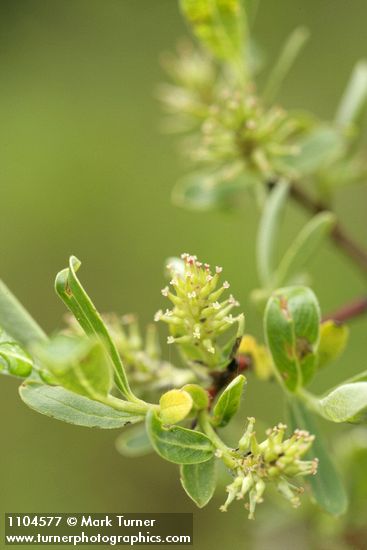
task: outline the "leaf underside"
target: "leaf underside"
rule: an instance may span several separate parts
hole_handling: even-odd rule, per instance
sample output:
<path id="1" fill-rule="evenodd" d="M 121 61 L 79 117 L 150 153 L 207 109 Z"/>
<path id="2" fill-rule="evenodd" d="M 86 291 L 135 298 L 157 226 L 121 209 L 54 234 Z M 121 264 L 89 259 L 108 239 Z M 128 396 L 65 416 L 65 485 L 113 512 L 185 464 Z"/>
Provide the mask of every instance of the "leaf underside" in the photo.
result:
<path id="1" fill-rule="evenodd" d="M 109 429 L 120 428 L 128 424 L 139 422 L 144 418 L 126 413 L 118 411 L 101 403 L 91 400 L 86 397 L 73 393 L 58 386 L 51 386 L 30 382 L 21 385 L 19 390 L 20 396 L 24 403 L 34 410 L 49 417 L 69 423 L 85 427 Z"/>
<path id="2" fill-rule="evenodd" d="M 180 477 L 181 483 L 185 491 L 188 495 L 196 504 L 200 508 L 206 506 L 211 499 L 214 493 L 216 485 L 216 462 L 215 458 L 214 458 L 202 463 L 181 465 L 180 470 Z"/>

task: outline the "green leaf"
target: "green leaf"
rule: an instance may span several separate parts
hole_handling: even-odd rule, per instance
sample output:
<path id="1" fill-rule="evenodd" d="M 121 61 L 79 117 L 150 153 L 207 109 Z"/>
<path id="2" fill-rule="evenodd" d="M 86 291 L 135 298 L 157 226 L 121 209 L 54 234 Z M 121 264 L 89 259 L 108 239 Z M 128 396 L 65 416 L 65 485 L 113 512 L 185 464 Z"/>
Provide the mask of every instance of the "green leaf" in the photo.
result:
<path id="1" fill-rule="evenodd" d="M 205 507 L 211 499 L 214 493 L 216 486 L 216 462 L 215 457 L 205 462 L 196 464 L 189 464 L 181 465 L 180 470 L 180 478 L 182 486 L 187 494 L 195 503 L 200 508 Z"/>
<path id="2" fill-rule="evenodd" d="M 119 453 L 127 457 L 137 457 L 144 456 L 152 452 L 153 449 L 147 434 L 146 429 L 144 424 L 140 424 L 123 431 L 118 437 L 116 441 L 116 447 Z"/>
<path id="3" fill-rule="evenodd" d="M 225 59 L 238 62 L 242 60 L 245 41 L 246 28 L 245 15 L 241 5 L 241 0 L 180 0 L 181 10 L 191 26 L 194 33 L 206 48 L 213 54 L 220 59 Z"/>
<path id="4" fill-rule="evenodd" d="M 228 423 L 238 410 L 240 406 L 242 394 L 246 378 L 242 375 L 238 375 L 225 389 L 220 396 L 213 410 L 213 424 L 219 427 L 223 427 L 228 424 Z"/>
<path id="5" fill-rule="evenodd" d="M 21 344 L 26 348 L 36 342 L 41 342 L 47 340 L 47 336 L 42 329 L 10 291 L 2 281 L 0 281 L 0 325 L 13 339 Z"/>
<path id="6" fill-rule="evenodd" d="M 225 181 L 218 181 L 218 175 L 205 172 L 196 172 L 186 176 L 177 182 L 173 190 L 172 200 L 176 204 L 181 207 L 193 210 L 202 211 L 209 211 L 213 209 L 225 210 L 235 206 L 240 193 L 254 185 L 257 180 L 252 174 L 246 173 L 233 179 Z"/>
<path id="7" fill-rule="evenodd" d="M 350 383 L 354 382 L 367 381 L 367 370 L 366 370 L 359 373 L 348 379 L 345 383 Z"/>
<path id="8" fill-rule="evenodd" d="M 208 437 L 199 432 L 177 426 L 165 427 L 154 410 L 150 410 L 146 417 L 146 422 L 147 432 L 152 445 L 156 452 L 163 458 L 171 462 L 178 464 L 192 464 L 204 462 L 213 457 L 214 452 L 214 448 Z"/>
<path id="9" fill-rule="evenodd" d="M 125 370 L 119 354 L 110 334 L 97 310 L 76 276 L 76 272 L 79 268 L 81 263 L 75 256 L 70 257 L 69 267 L 58 273 L 55 283 L 55 290 L 65 304 L 74 315 L 85 332 L 89 335 L 95 335 L 100 338 L 103 344 L 106 348 L 110 356 L 114 366 L 115 376 L 115 381 L 117 386 L 125 397 L 132 400 L 136 399 L 130 388 Z"/>
<path id="10" fill-rule="evenodd" d="M 13 341 L 5 332 L 0 330 L 0 373 L 7 374 L 23 378 L 27 378 L 31 374 L 34 364 L 31 358 L 21 347 L 18 343 Z"/>
<path id="11" fill-rule="evenodd" d="M 283 210 L 287 197 L 289 189 L 289 183 L 284 181 L 277 184 L 268 197 L 261 217 L 257 239 L 256 253 L 257 255 L 257 267 L 259 276 L 261 283 L 265 286 L 270 283 L 274 269 L 275 251 L 278 240 L 279 230 Z"/>
<path id="12" fill-rule="evenodd" d="M 88 338 L 72 337 L 59 335 L 42 346 L 35 347 L 35 353 L 40 364 L 50 372 L 56 384 L 61 386 L 68 390 L 96 400 L 102 400 L 107 397 L 112 385 L 112 371 L 110 361 L 105 349 L 99 340 L 92 340 Z"/>
<path id="13" fill-rule="evenodd" d="M 338 516 L 346 512 L 348 505 L 348 498 L 341 479 L 332 461 L 330 451 L 325 447 L 323 434 L 319 432 L 317 425 L 311 413 L 299 402 L 292 398 L 289 404 L 289 408 L 291 429 L 303 429 L 308 431 L 316 437 L 312 447 L 312 455 L 318 457 L 319 461 L 317 474 L 308 478 L 314 498 L 319 506 L 328 513 L 333 515 Z"/>
<path id="14" fill-rule="evenodd" d="M 102 428 L 106 429 L 119 428 L 129 424 L 142 421 L 143 417 L 134 415 L 126 412 L 120 412 L 108 406 L 79 395 L 57 386 L 51 386 L 30 382 L 25 382 L 19 389 L 20 396 L 24 403 L 37 412 L 68 423 L 91 428 Z"/>
<path id="15" fill-rule="evenodd" d="M 297 143 L 299 150 L 298 154 L 287 157 L 284 161 L 288 167 L 296 171 L 299 176 L 306 176 L 311 175 L 329 165 L 344 153 L 345 147 L 345 142 L 341 132 L 330 126 L 322 125 L 317 127 Z"/>
<path id="16" fill-rule="evenodd" d="M 333 422 L 367 423 L 367 382 L 364 381 L 344 384 L 339 386 L 318 401 L 318 409 L 320 414 L 325 418 Z"/>
<path id="17" fill-rule="evenodd" d="M 277 290 L 269 300 L 266 307 L 264 321 L 267 344 L 271 352 L 276 369 L 287 388 L 291 391 L 296 391 L 299 387 L 308 383 L 312 378 L 315 372 L 317 364 L 317 350 L 319 339 L 320 309 L 315 295 L 309 288 L 295 286 Z"/>
<path id="18" fill-rule="evenodd" d="M 187 392 L 179 389 L 172 389 L 162 395 L 159 402 L 160 408 L 160 418 L 164 424 L 174 424 L 183 420 L 189 413 L 193 404 L 192 396 Z"/>
<path id="19" fill-rule="evenodd" d="M 198 410 L 204 410 L 208 408 L 209 404 L 209 397 L 208 393 L 205 389 L 200 386 L 196 384 L 186 384 L 182 389 L 189 393 L 193 401 L 193 406 Z"/>
<path id="20" fill-rule="evenodd" d="M 274 278 L 273 287 L 278 287 L 288 282 L 290 278 L 298 273 L 314 255 L 318 248 L 326 237 L 331 231 L 335 224 L 336 218 L 334 214 L 330 212 L 321 212 L 313 217 L 303 228 L 288 249 L 275 273 Z"/>
<path id="21" fill-rule="evenodd" d="M 277 61 L 271 71 L 263 94 L 264 101 L 268 102 L 273 102 L 284 80 L 304 46 L 308 39 L 310 34 L 307 28 L 303 27 L 297 27 L 291 34 L 284 45 Z"/>
<path id="22" fill-rule="evenodd" d="M 336 124 L 342 127 L 346 127 L 355 122 L 358 118 L 366 103 L 367 97 L 367 61 L 359 61 L 354 68 L 353 72 L 347 87 L 343 95 L 342 99 L 338 108 L 335 120 Z"/>
<path id="23" fill-rule="evenodd" d="M 346 347 L 349 336 L 349 329 L 347 325 L 343 324 L 339 324 L 332 320 L 329 320 L 322 323 L 320 327 L 320 339 L 318 351 L 318 368 L 322 368 L 326 365 L 340 357 Z"/>
<path id="24" fill-rule="evenodd" d="M 362 151 L 357 150 L 347 157 L 344 156 L 338 159 L 329 166 L 328 166 L 326 171 L 323 172 L 319 182 L 320 187 L 320 191 L 329 194 L 334 193 L 336 188 L 340 188 L 355 185 L 364 184 L 367 176 L 367 169 Z M 353 135 L 356 136 L 355 132 Z"/>

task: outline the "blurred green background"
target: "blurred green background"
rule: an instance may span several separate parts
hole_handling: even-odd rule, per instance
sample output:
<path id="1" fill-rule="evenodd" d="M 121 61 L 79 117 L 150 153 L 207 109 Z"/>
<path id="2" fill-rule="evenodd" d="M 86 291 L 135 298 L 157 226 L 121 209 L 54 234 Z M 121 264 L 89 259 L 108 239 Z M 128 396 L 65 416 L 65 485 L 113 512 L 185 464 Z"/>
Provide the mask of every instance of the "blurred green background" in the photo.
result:
<path id="1" fill-rule="evenodd" d="M 161 114 L 154 90 L 164 77 L 159 64 L 160 53 L 174 48 L 177 39 L 187 33 L 174 0 L 0 0 L 0 94 L 1 276 L 48 332 L 59 327 L 64 310 L 53 291 L 53 278 L 72 252 L 83 261 L 82 279 L 101 311 L 136 312 L 145 324 L 163 303 L 160 288 L 164 285 L 163 264 L 166 257 L 187 251 L 222 267 L 246 313 L 248 330 L 261 335 L 261 321 L 247 296 L 257 284 L 254 262 L 255 209 L 249 200 L 247 209 L 232 216 L 219 213 L 197 214 L 175 208 L 170 202 L 170 189 L 187 167 L 177 154 L 177 142 L 160 132 Z M 1 511 L 75 511 L 114 512 L 191 511 L 195 513 L 195 548 L 203 550 L 227 546 L 245 549 L 255 548 L 255 535 L 240 504 L 234 506 L 228 514 L 220 514 L 217 507 L 225 497 L 223 488 L 206 510 L 197 511 L 181 490 L 176 468 L 154 456 L 129 461 L 119 456 L 113 447 L 117 432 L 92 431 L 59 423 L 28 410 L 17 397 L 17 380 L 1 377 L 0 392 L 2 439 L 0 478 Z M 311 28 L 312 39 L 283 88 L 280 101 L 286 106 L 305 107 L 324 117 L 331 117 L 354 63 L 367 54 L 366 32 L 367 2 L 361 0 L 316 0 L 263 0 L 256 23 L 256 36 L 269 53 L 270 64 L 286 35 L 299 23 Z M 361 276 L 330 246 L 325 246 L 312 265 L 314 285 L 324 311 L 334 308 L 364 290 Z M 319 376 L 317 390 L 324 389 L 366 367 L 363 358 L 366 342 L 366 322 L 355 321 L 349 348 L 337 365 Z M 242 415 L 255 415 L 270 424 L 282 419 L 282 400 L 277 388 L 249 381 Z M 335 208 L 354 236 L 362 242 L 367 238 L 366 189 L 358 188 L 338 193 Z M 306 218 L 293 206 L 287 212 L 281 247 L 285 246 Z M 295 547 L 291 536 L 279 544 L 282 550 Z M 258 532 L 263 530 L 261 506 L 257 518 Z M 256 548 L 268 548 L 259 541 Z"/>

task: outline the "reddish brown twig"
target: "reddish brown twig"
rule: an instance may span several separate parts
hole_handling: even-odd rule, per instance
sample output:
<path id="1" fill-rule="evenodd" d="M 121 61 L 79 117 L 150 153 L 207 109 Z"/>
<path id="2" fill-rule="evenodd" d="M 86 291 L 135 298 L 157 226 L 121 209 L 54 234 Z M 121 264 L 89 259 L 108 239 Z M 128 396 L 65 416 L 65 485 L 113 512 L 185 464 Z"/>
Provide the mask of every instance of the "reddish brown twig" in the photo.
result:
<path id="1" fill-rule="evenodd" d="M 230 363 L 224 371 L 213 371 L 211 375 L 213 382 L 208 391 L 210 402 L 212 402 L 219 392 L 224 388 L 239 374 L 252 368 L 252 360 L 250 356 L 246 355 L 239 355 L 234 357 Z"/>
<path id="2" fill-rule="evenodd" d="M 348 235 L 342 225 L 337 221 L 331 233 L 331 238 L 339 249 L 346 255 L 367 275 L 367 252 Z M 290 196 L 299 204 L 309 212 L 315 214 L 329 209 L 327 205 L 315 199 L 305 192 L 303 188 L 294 183 L 290 186 Z"/>
<path id="3" fill-rule="evenodd" d="M 343 323 L 349 321 L 367 313 L 367 296 L 364 296 L 347 304 L 343 306 L 339 309 L 334 312 L 327 315 L 323 317 L 323 321 L 332 320 L 338 323 Z"/>

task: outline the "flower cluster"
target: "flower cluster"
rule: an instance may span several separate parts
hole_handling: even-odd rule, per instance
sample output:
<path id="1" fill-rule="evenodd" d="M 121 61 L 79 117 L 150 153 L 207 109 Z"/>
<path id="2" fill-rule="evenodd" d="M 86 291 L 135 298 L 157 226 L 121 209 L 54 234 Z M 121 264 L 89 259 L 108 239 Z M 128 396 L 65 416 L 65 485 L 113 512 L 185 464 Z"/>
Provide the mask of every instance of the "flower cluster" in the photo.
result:
<path id="1" fill-rule="evenodd" d="M 234 481 L 227 487 L 228 497 L 221 510 L 225 512 L 234 499 L 243 499 L 248 493 L 249 497 L 248 503 L 244 506 L 249 510 L 249 519 L 254 519 L 254 513 L 257 504 L 262 502 L 267 483 L 273 483 L 279 492 L 296 508 L 300 503 L 299 495 L 304 489 L 291 483 L 290 479 L 317 473 L 318 459 L 308 460 L 302 460 L 302 456 L 309 451 L 314 439 L 307 431 L 296 430 L 290 438 L 284 440 L 286 426 L 281 424 L 267 431 L 267 439 L 259 444 L 256 439 L 254 429 L 255 418 L 249 418 L 248 426 L 239 443 L 239 453 L 243 454 L 236 459 L 236 466 L 234 470 Z"/>
<path id="2" fill-rule="evenodd" d="M 221 295 L 231 286 L 226 280 L 219 286 L 219 281 L 222 268 L 217 266 L 213 273 L 209 265 L 198 262 L 197 257 L 187 254 L 182 254 L 182 268 L 177 263 L 167 266 L 171 276 L 170 286 L 164 288 L 161 293 L 170 300 L 174 306 L 172 310 L 158 311 L 155 316 L 155 321 L 165 321 L 169 327 L 170 335 L 167 340 L 169 344 L 177 343 L 186 359 L 205 366 L 219 368 L 226 365 L 232 356 L 234 346 L 236 342 L 236 337 L 222 347 L 218 342 L 218 338 L 235 325 L 238 324 L 238 335 L 242 335 L 244 320 L 243 314 L 233 316 L 231 310 L 239 304 L 232 295 L 220 302 Z"/>
<path id="3" fill-rule="evenodd" d="M 186 140 L 185 149 L 190 159 L 195 163 L 210 167 L 217 172 L 217 168 L 231 167 L 240 161 L 242 171 L 258 174 L 267 179 L 288 174 L 292 176 L 292 169 L 288 159 L 298 154 L 297 139 L 300 134 L 311 125 L 311 120 L 306 117 L 293 116 L 278 106 L 265 108 L 256 93 L 253 85 L 241 86 L 225 71 L 220 72 L 211 58 L 198 51 L 186 47 L 181 49 L 176 59 L 171 57 L 165 64 L 174 84 L 162 86 L 160 95 L 167 111 L 174 116 L 175 125 L 173 129 L 177 131 L 186 131 L 197 130 Z"/>
<path id="4" fill-rule="evenodd" d="M 195 148 L 191 148 L 193 161 L 203 163 L 231 163 L 243 159 L 247 171 L 258 173 L 268 179 L 289 170 L 283 160 L 298 153 L 298 149 L 291 140 L 299 129 L 297 122 L 278 106 L 265 110 L 254 93 L 244 93 L 238 90 L 234 93 L 225 87 L 220 93 L 215 104 L 211 106 L 208 117 L 202 125 L 200 133 L 195 139 Z"/>
<path id="5" fill-rule="evenodd" d="M 159 91 L 159 96 L 167 113 L 173 117 L 167 119 L 167 130 L 182 132 L 191 130 L 199 126 L 209 113 L 209 107 L 215 99 L 215 85 L 218 75 L 218 71 L 210 58 L 202 51 L 194 48 L 190 42 L 180 42 L 177 57 L 170 54 L 165 55 L 163 59 L 163 65 L 172 82 L 161 84 Z"/>

